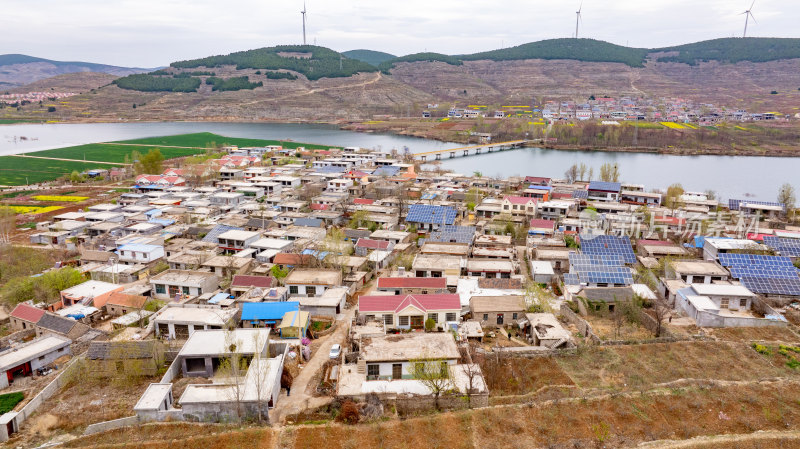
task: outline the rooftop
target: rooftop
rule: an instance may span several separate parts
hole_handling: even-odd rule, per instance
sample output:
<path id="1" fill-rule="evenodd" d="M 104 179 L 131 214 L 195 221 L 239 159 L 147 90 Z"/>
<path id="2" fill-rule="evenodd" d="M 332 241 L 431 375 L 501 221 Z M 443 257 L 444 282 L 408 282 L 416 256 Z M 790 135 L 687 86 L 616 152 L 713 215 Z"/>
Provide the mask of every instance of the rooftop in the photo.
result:
<path id="1" fill-rule="evenodd" d="M 213 330 L 198 330 L 193 333 L 186 342 L 179 353 L 179 357 L 205 356 L 224 355 L 231 353 L 230 345 L 236 344 L 235 352 L 245 355 L 251 355 L 257 352 L 262 353 L 265 347 L 269 342 L 270 329 L 253 329 Z"/>
<path id="2" fill-rule="evenodd" d="M 294 284 L 295 285 L 320 285 L 337 286 L 342 283 L 342 275 L 341 271 L 335 270 L 305 269 L 295 269 L 286 277 L 285 282 L 286 285 Z"/>
<path id="3" fill-rule="evenodd" d="M 72 341 L 66 338 L 54 335 L 47 335 L 11 348 L 0 354 L 0 371 L 5 371 L 28 361 L 56 350 L 59 348 L 69 346 Z"/>
<path id="4" fill-rule="evenodd" d="M 226 309 L 207 307 L 189 307 L 169 306 L 156 317 L 152 321 L 163 322 L 171 322 L 191 324 L 199 324 L 222 327 L 228 323 L 237 313 L 239 309 Z"/>
<path id="5" fill-rule="evenodd" d="M 447 360 L 458 359 L 460 355 L 453 337 L 448 333 L 412 333 L 408 334 L 389 335 L 365 339 L 361 349 L 361 357 L 367 362 L 396 361 L 405 361 L 423 359 L 434 359 Z"/>

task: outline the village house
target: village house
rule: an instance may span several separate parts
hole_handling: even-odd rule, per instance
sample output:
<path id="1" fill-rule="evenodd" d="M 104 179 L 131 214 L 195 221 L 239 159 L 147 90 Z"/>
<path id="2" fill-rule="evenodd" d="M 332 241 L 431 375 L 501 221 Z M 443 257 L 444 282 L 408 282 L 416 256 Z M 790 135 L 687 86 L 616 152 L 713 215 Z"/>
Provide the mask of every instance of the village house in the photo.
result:
<path id="1" fill-rule="evenodd" d="M 163 246 L 159 245 L 139 244 L 124 244 L 117 248 L 118 252 L 119 262 L 132 265 L 135 264 L 149 264 L 163 258 L 165 255 Z"/>
<path id="2" fill-rule="evenodd" d="M 342 272 L 338 270 L 306 269 L 293 269 L 285 279 L 284 283 L 289 289 L 289 293 L 291 297 L 302 296 L 320 296 L 328 289 L 334 287 L 341 286 L 342 282 Z"/>
<path id="3" fill-rule="evenodd" d="M 470 300 L 470 311 L 474 320 L 480 321 L 483 326 L 492 325 L 501 326 L 507 324 L 513 324 L 522 318 L 526 312 L 524 298 L 517 295 L 507 295 L 505 296 L 473 296 Z"/>
<path id="4" fill-rule="evenodd" d="M 177 297 L 188 297 L 199 296 L 207 292 L 211 292 L 217 289 L 219 284 L 219 277 L 213 273 L 197 271 L 173 270 L 168 270 L 150 278 L 149 282 L 152 286 L 153 296 L 158 299 L 166 300 L 173 299 Z"/>
<path id="5" fill-rule="evenodd" d="M 114 316 L 122 316 L 134 311 L 142 310 L 147 302 L 148 298 L 144 296 L 138 295 L 128 294 L 120 291 L 112 293 L 108 298 L 105 304 L 105 310 L 107 314 Z"/>
<path id="6" fill-rule="evenodd" d="M 123 287 L 119 285 L 100 281 L 90 280 L 64 290 L 60 291 L 61 305 L 64 307 L 70 306 L 74 304 L 93 305 L 98 308 L 102 308 L 105 304 L 107 299 L 112 293 L 122 291 Z"/>
<path id="7" fill-rule="evenodd" d="M 12 328 L 17 331 L 24 330 L 33 329 L 35 325 L 41 318 L 45 314 L 45 310 L 23 303 L 19 303 L 10 314 L 10 323 Z"/>
<path id="8" fill-rule="evenodd" d="M 94 374 L 105 377 L 126 376 L 155 376 L 164 362 L 164 346 L 156 340 L 147 340 L 145 341 L 92 341 L 89 346 L 86 357 L 89 362 L 89 366 Z"/>
<path id="9" fill-rule="evenodd" d="M 410 329 L 424 329 L 426 320 L 431 319 L 436 327 L 444 328 L 446 322 L 457 322 L 460 316 L 461 307 L 458 295 L 452 294 L 430 294 L 426 295 L 364 295 L 359 298 L 358 309 L 359 316 L 364 316 L 369 320 L 375 319 L 383 323 L 387 328 Z"/>
<path id="10" fill-rule="evenodd" d="M 232 326 L 236 321 L 236 317 L 239 311 L 235 308 L 221 308 L 216 306 L 191 304 L 171 304 L 151 318 L 156 337 L 184 340 L 188 338 L 197 330 L 220 329 Z"/>
<path id="11" fill-rule="evenodd" d="M 441 277 L 435 278 L 405 277 L 382 277 L 377 279 L 376 286 L 376 291 L 387 292 L 391 292 L 396 295 L 416 295 L 439 294 L 448 293 L 446 278 Z"/>
<path id="12" fill-rule="evenodd" d="M 36 338 L 28 342 L 11 346 L 0 353 L 0 389 L 7 388 L 22 377 L 31 377 L 38 369 L 46 367 L 62 356 L 69 355 L 71 340 L 67 338 L 55 335 L 48 335 Z"/>

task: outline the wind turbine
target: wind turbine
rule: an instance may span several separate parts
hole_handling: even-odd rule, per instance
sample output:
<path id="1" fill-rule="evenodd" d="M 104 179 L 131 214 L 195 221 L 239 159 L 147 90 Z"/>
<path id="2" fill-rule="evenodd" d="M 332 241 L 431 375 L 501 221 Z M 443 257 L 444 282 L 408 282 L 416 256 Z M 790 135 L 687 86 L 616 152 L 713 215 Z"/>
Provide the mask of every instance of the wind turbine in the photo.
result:
<path id="1" fill-rule="evenodd" d="M 304 7 L 302 11 L 301 10 L 303 25 L 303 44 L 305 47 L 306 43 L 306 15 L 307 11 L 306 10 L 306 5 L 304 1 Z"/>
<path id="2" fill-rule="evenodd" d="M 744 39 L 746 36 L 748 24 L 750 18 L 753 18 L 754 22 L 754 23 L 758 24 L 751 12 L 755 2 L 755 0 L 753 0 L 753 3 L 752 3 L 750 8 L 744 12 L 739 15 L 746 15 L 746 19 L 744 31 L 743 36 Z"/>
<path id="3" fill-rule="evenodd" d="M 576 26 L 575 37 L 577 40 L 578 36 L 579 28 L 579 24 L 581 21 L 582 1 L 581 3 L 578 11 L 576 11 Z"/>

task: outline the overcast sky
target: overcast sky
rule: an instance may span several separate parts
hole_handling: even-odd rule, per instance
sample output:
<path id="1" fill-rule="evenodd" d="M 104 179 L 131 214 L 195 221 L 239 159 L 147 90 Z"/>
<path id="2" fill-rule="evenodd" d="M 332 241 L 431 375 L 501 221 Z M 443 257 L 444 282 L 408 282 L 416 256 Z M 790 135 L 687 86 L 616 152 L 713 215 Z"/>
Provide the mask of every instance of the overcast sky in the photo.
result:
<path id="1" fill-rule="evenodd" d="M 152 67 L 166 65 L 173 61 L 281 44 L 302 44 L 301 0 L 0 0 L 0 53 L 21 53 L 50 59 L 95 62 L 124 66 Z M 384 51 L 398 55 L 427 51 L 455 54 L 483 51 L 544 39 L 573 36 L 579 0 L 560 1 L 516 0 L 495 1 L 477 0 L 308 0 L 307 41 L 341 51 L 362 48 Z M 753 0 L 584 0 L 580 36 L 604 40 L 623 45 L 652 48 L 723 37 L 741 36 L 744 26 L 743 12 Z M 800 0 L 757 0 L 753 12 L 757 23 L 750 22 L 748 36 L 775 37 L 800 37 Z"/>

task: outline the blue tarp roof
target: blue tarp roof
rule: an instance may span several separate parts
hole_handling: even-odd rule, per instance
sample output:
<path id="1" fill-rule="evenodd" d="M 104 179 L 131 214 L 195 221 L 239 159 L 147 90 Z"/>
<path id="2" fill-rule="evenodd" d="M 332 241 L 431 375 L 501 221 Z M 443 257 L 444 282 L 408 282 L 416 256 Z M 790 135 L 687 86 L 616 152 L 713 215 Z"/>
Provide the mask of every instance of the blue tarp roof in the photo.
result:
<path id="1" fill-rule="evenodd" d="M 215 295 L 207 302 L 210 304 L 216 304 L 225 299 L 229 298 L 230 295 L 227 293 L 219 293 Z"/>
<path id="2" fill-rule="evenodd" d="M 252 303 L 243 303 L 241 321 L 260 320 L 277 321 L 282 319 L 287 312 L 299 310 L 299 301 L 288 301 L 286 302 L 274 302 Z"/>

